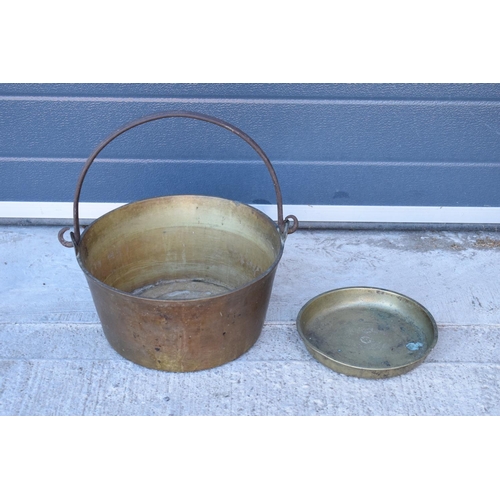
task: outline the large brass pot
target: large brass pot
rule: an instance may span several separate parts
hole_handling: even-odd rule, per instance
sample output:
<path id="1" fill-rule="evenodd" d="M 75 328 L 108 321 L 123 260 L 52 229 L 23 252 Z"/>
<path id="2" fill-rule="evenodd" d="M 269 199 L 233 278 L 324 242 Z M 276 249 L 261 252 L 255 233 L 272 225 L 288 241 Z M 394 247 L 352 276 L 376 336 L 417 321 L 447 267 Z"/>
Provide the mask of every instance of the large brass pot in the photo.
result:
<path id="1" fill-rule="evenodd" d="M 191 112 L 177 111 L 144 117 L 123 127 L 100 144 L 86 162 L 77 184 L 74 203 L 74 230 L 71 234 L 72 242 L 63 240 L 64 228 L 59 234 L 60 241 L 67 246 L 74 246 L 78 262 L 86 276 L 104 332 L 111 346 L 124 357 L 138 364 L 155 369 L 180 372 L 207 369 L 227 363 L 245 353 L 256 341 L 262 330 L 277 266 L 282 254 L 286 235 L 296 230 L 299 223 L 293 215 L 283 218 L 281 193 L 274 169 L 261 148 L 247 135 L 232 125 L 212 117 Z M 235 133 L 254 148 L 267 166 L 276 190 L 278 213 L 278 224 L 260 211 L 247 205 L 220 198 L 188 195 L 159 197 L 127 204 L 97 219 L 80 235 L 78 208 L 81 189 L 86 173 L 99 152 L 114 139 L 131 128 L 150 121 L 172 117 L 192 118 L 212 123 Z"/>

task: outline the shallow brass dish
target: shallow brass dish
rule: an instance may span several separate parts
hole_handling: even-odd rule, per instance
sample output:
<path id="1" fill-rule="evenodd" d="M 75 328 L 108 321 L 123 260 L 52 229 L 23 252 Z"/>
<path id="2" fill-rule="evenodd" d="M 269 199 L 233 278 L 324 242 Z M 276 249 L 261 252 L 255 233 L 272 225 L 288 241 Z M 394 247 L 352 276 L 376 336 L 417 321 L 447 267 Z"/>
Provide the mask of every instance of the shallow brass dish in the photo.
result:
<path id="1" fill-rule="evenodd" d="M 337 372 L 347 375 L 366 378 L 386 378 L 406 373 L 422 363 L 436 344 L 438 333 L 436 322 L 428 310 L 411 298 L 389 290 L 365 287 L 353 287 L 333 290 L 315 297 L 303 306 L 297 317 L 297 329 L 308 350 L 318 361 Z"/>

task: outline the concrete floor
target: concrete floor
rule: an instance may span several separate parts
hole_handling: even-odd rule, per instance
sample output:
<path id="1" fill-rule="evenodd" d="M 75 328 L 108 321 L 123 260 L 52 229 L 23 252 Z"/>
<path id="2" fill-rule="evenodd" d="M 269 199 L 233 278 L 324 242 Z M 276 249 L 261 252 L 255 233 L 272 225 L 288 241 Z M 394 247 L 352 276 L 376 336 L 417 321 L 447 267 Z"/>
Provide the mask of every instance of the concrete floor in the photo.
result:
<path id="1" fill-rule="evenodd" d="M 58 227 L 0 226 L 0 415 L 500 415 L 500 234 L 491 232 L 381 232 L 337 230 L 300 231 L 289 236 L 277 273 L 265 326 L 258 343 L 240 358 L 222 367 L 195 373 L 168 373 L 146 369 L 121 358 L 108 344 L 104 336 L 84 277 L 71 250 L 63 248 L 57 241 Z M 408 295 L 427 307 L 438 323 L 440 340 L 424 364 L 405 375 L 385 380 L 365 380 L 337 374 L 319 363 L 308 354 L 295 329 L 295 318 L 302 305 L 315 295 L 331 289 L 355 285 L 386 288 Z"/>

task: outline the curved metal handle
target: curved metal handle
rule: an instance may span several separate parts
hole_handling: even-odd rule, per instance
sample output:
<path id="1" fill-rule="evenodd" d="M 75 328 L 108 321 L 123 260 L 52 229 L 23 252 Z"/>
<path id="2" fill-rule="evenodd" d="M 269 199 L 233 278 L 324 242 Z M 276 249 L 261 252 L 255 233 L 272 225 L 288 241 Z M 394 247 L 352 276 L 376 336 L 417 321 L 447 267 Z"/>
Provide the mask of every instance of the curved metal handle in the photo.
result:
<path id="1" fill-rule="evenodd" d="M 73 211 L 74 227 L 74 232 L 71 233 L 72 242 L 66 241 L 63 236 L 68 228 L 61 230 L 59 234 L 59 241 L 65 246 L 69 247 L 73 246 L 77 247 L 81 240 L 79 217 L 79 200 L 84 179 L 90 167 L 97 156 L 106 146 L 116 138 L 125 132 L 133 128 L 143 124 L 161 119 L 174 117 L 189 118 L 214 124 L 232 132 L 250 145 L 258 154 L 266 166 L 273 182 L 276 194 L 278 218 L 278 226 L 282 235 L 291 234 L 298 228 L 298 221 L 296 217 L 292 215 L 283 218 L 283 208 L 281 191 L 275 171 L 268 157 L 257 143 L 245 133 L 236 127 L 222 120 L 211 116 L 193 112 L 185 111 L 169 111 L 143 117 L 129 123 L 116 131 L 103 141 L 99 145 L 90 156 L 87 160 L 82 170 L 78 179 L 74 197 Z"/>

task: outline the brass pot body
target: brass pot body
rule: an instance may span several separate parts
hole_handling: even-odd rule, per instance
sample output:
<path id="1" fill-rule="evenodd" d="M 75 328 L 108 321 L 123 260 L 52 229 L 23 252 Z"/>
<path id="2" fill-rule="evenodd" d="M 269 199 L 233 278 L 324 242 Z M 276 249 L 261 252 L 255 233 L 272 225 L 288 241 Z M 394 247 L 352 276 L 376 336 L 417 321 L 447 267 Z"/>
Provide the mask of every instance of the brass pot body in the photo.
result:
<path id="1" fill-rule="evenodd" d="M 78 246 L 77 259 L 86 276 L 106 338 L 118 353 L 137 364 L 160 370 L 180 372 L 202 370 L 222 365 L 242 355 L 255 343 L 261 333 L 270 298 L 275 272 L 283 251 L 284 240 L 275 223 L 263 213 L 247 205 L 220 198 L 200 196 L 168 196 L 135 202 L 119 208 L 99 218 L 84 231 Z"/>

